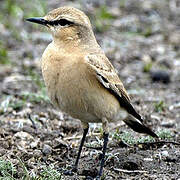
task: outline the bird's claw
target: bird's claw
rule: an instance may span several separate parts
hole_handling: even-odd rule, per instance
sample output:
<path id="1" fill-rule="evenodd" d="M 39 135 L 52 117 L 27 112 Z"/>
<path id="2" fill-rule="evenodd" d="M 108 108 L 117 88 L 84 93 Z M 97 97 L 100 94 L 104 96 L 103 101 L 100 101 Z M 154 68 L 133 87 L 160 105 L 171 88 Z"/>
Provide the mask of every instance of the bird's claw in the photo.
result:
<path id="1" fill-rule="evenodd" d="M 100 176 L 98 176 L 94 179 L 96 180 L 100 180 Z"/>
<path id="2" fill-rule="evenodd" d="M 88 176 L 87 175 L 86 180 L 100 180 L 100 176 L 95 177 L 97 178 L 90 177 L 92 176 Z"/>
<path id="3" fill-rule="evenodd" d="M 87 176 L 85 180 L 94 180 L 94 178 L 90 176 Z"/>
<path id="4" fill-rule="evenodd" d="M 75 173 L 71 170 L 65 170 L 63 173 L 64 175 L 69 176 L 73 176 L 74 174 Z"/>
<path id="5" fill-rule="evenodd" d="M 65 175 L 69 176 L 73 176 L 75 172 L 76 173 L 77 172 L 77 168 L 75 167 L 74 167 L 70 170 L 66 170 L 62 173 Z"/>

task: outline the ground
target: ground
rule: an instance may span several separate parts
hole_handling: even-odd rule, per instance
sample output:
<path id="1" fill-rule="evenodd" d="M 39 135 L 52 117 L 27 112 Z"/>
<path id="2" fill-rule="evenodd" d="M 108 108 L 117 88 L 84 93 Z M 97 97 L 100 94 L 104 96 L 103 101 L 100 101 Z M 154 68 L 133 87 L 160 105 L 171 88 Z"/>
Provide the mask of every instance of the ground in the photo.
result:
<path id="1" fill-rule="evenodd" d="M 0 179 L 85 179 L 88 175 L 95 177 L 99 168 L 99 160 L 101 156 L 102 136 L 101 124 L 92 124 L 83 150 L 78 173 L 73 176 L 63 176 L 62 170 L 68 169 L 72 166 L 77 154 L 79 142 L 82 136 L 82 130 L 80 122 L 54 108 L 48 99 L 40 68 L 40 59 L 45 47 L 51 42 L 51 37 L 45 28 L 25 22 L 25 18 L 43 16 L 51 9 L 64 5 L 80 8 L 90 17 L 97 40 L 116 69 L 131 97 L 134 107 L 144 118 L 144 122 L 158 134 L 162 143 L 158 143 L 152 138 L 134 132 L 121 122 L 111 125 L 110 135 L 103 178 L 107 180 L 112 179 L 180 179 L 180 173 L 180 74 L 180 5 L 178 0 L 157 1 L 145 0 L 126 0 L 120 1 L 116 0 L 106 2 L 102 0 L 70 1 L 48 2 L 31 0 L 27 1 L 7 0 L 1 0 L 0 5 L 1 14 L 0 19 L 0 128 Z"/>

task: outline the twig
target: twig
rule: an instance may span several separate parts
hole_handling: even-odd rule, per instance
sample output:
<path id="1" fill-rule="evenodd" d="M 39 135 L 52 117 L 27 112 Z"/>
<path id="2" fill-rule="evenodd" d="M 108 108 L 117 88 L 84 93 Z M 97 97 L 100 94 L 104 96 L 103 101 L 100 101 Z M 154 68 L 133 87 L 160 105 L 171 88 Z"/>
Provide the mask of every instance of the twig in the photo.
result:
<path id="1" fill-rule="evenodd" d="M 146 173 L 148 171 L 138 170 L 128 170 L 122 169 L 114 168 L 115 171 L 127 173 Z"/>
<path id="2" fill-rule="evenodd" d="M 102 146 L 94 147 L 85 145 L 83 146 L 89 149 L 102 150 Z"/>
<path id="3" fill-rule="evenodd" d="M 148 142 L 135 144 L 135 146 L 143 144 L 141 145 L 150 145 L 163 144 L 169 144 L 180 145 L 180 143 L 179 142 L 167 141 L 159 141 L 155 142 Z"/>
<path id="4" fill-rule="evenodd" d="M 32 127 L 37 130 L 37 127 L 34 120 L 32 119 L 30 114 L 28 114 L 28 117 L 32 123 Z"/>

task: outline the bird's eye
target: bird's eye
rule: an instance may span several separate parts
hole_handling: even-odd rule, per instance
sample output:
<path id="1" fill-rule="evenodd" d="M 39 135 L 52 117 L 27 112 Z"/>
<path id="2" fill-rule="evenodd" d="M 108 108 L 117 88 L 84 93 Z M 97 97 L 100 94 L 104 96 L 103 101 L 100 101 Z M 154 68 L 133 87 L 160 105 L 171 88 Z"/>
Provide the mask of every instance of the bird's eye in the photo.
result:
<path id="1" fill-rule="evenodd" d="M 74 24 L 74 23 L 68 20 L 64 19 L 60 19 L 60 20 L 51 21 L 50 24 L 54 26 L 61 25 L 59 26 L 64 26 Z"/>

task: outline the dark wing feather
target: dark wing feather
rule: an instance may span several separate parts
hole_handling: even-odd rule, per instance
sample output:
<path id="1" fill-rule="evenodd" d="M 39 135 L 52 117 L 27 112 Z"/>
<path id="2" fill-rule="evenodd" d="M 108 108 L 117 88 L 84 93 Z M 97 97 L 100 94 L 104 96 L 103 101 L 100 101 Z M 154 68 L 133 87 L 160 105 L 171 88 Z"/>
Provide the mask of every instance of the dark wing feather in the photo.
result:
<path id="1" fill-rule="evenodd" d="M 119 102 L 121 107 L 123 108 L 130 114 L 142 122 L 143 121 L 141 117 L 136 111 L 130 102 L 128 96 L 123 93 L 122 94 L 122 90 L 119 90 L 118 86 L 115 84 L 110 84 L 106 78 L 101 74 L 97 73 L 98 78 L 102 85 L 112 94 L 117 98 Z M 106 81 L 106 85 L 105 85 L 104 81 L 105 83 Z M 104 82 L 102 82 L 103 80 Z"/>
<path id="2" fill-rule="evenodd" d="M 130 102 L 130 99 L 125 89 L 116 72 L 112 65 L 109 61 L 104 54 L 100 54 L 96 55 L 92 54 L 94 55 L 90 55 L 86 56 L 86 60 L 87 60 L 89 65 L 95 70 L 96 76 L 100 83 L 112 94 L 117 98 L 119 102 L 121 107 L 123 108 L 130 114 L 142 122 L 142 118 L 141 117 L 136 111 Z"/>
<path id="3" fill-rule="evenodd" d="M 112 95 L 114 95 L 119 102 L 121 107 L 125 109 L 129 114 L 129 116 L 125 119 L 123 121 L 134 130 L 140 133 L 145 133 L 150 135 L 153 137 L 158 138 L 158 136 L 150 129 L 143 124 L 143 121 L 141 117 L 136 111 L 130 102 L 130 99 L 125 89 L 116 72 L 112 65 L 106 57 L 107 56 L 99 54 L 97 55 L 88 55 L 86 58 L 87 63 L 88 63 L 95 74 L 95 75 L 102 86 L 108 90 Z"/>

